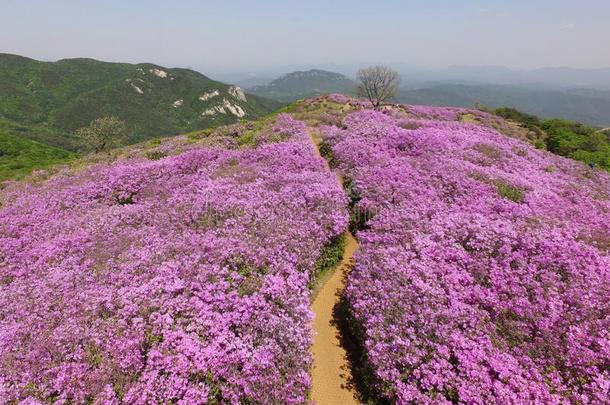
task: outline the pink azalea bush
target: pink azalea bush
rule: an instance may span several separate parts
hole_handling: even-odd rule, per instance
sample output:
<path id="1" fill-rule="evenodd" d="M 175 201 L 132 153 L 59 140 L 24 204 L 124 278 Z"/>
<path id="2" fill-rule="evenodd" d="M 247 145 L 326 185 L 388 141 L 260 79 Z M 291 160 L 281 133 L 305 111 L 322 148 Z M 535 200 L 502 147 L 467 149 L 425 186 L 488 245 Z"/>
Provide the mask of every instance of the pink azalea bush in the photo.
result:
<path id="1" fill-rule="evenodd" d="M 39 185 L 12 185 L 3 191 L 0 213 L 0 402 L 47 403 L 145 404 L 152 403 L 227 403 L 300 404 L 308 401 L 311 336 L 308 281 L 321 247 L 347 227 L 346 197 L 308 141 L 304 125 L 281 114 L 273 131 L 287 140 L 246 150 L 193 147 L 186 152 L 156 160 L 132 159 L 91 167 L 77 173 L 59 175 Z"/>
<path id="2" fill-rule="evenodd" d="M 413 115 L 418 118 L 422 119 L 426 119 L 446 121 L 457 121 L 460 114 L 468 113 L 468 110 L 462 108 L 452 107 L 437 107 L 416 105 L 412 105 L 408 107 L 408 111 Z"/>
<path id="3" fill-rule="evenodd" d="M 610 176 L 504 136 L 487 126 L 461 123 L 451 109 L 417 108 L 413 110 L 423 118 L 406 130 L 400 117 L 364 109 L 346 116 L 342 128 L 326 127 L 324 133 L 340 172 L 351 180 L 357 212 L 367 214 L 365 227 L 357 234 L 361 247 L 349 279 L 346 294 L 377 390 L 382 396 L 398 404 L 610 404 Z"/>
<path id="4" fill-rule="evenodd" d="M 369 100 L 362 98 L 358 98 L 350 97 L 342 94 L 338 94 L 334 93 L 336 94 L 331 94 L 325 97 L 320 97 L 320 99 L 326 98 L 330 101 L 340 104 L 348 104 L 352 107 L 357 108 L 372 108 L 372 104 Z"/>

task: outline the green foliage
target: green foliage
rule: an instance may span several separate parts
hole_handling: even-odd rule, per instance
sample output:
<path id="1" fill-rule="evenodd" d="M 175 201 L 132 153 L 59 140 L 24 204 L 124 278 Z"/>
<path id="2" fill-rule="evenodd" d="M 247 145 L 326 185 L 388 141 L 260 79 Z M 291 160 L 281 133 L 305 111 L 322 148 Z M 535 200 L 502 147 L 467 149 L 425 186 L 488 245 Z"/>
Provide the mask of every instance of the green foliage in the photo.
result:
<path id="1" fill-rule="evenodd" d="M 325 142 L 322 142 L 319 146 L 319 150 L 322 157 L 324 157 L 328 162 L 331 168 L 335 166 L 335 160 L 333 152 L 331 145 Z"/>
<path id="2" fill-rule="evenodd" d="M 256 146 L 257 141 L 256 140 L 257 136 L 257 132 L 255 131 L 246 131 L 245 133 L 240 136 L 237 140 L 237 144 L 241 147 L 252 147 Z"/>
<path id="3" fill-rule="evenodd" d="M 88 364 L 93 368 L 98 368 L 102 364 L 103 358 L 103 354 L 99 346 L 94 343 L 89 343 L 85 348 L 85 358 Z"/>
<path id="4" fill-rule="evenodd" d="M 375 213 L 369 210 L 360 208 L 358 204 L 362 198 L 360 194 L 356 189 L 352 178 L 347 177 L 343 179 L 343 186 L 349 199 L 350 218 L 349 227 L 350 231 L 355 234 L 359 231 L 367 229 L 368 225 L 367 222 L 373 218 Z"/>
<path id="5" fill-rule="evenodd" d="M 74 158 L 76 155 L 70 152 L 49 146 L 0 131 L 0 180 L 15 179 L 20 178 L 30 173 L 36 169 L 44 169 L 59 163 L 64 163 Z"/>
<path id="6" fill-rule="evenodd" d="M 543 122 L 542 127 L 548 135 L 547 145 L 549 150 L 554 153 L 588 163 L 593 163 L 610 171 L 610 140 L 608 136 L 600 132 L 595 129 L 582 124 L 571 121 L 558 119 L 551 119 Z"/>
<path id="7" fill-rule="evenodd" d="M 93 120 L 87 127 L 81 128 L 76 131 L 76 135 L 81 141 L 82 145 L 85 150 L 90 150 L 97 153 L 115 148 L 121 145 L 126 131 L 126 126 L 125 122 L 120 120 L 116 117 L 103 117 Z"/>
<path id="8" fill-rule="evenodd" d="M 533 141 L 535 147 L 539 149 L 547 149 L 556 154 L 599 166 L 610 171 L 610 139 L 609 135 L 590 127 L 577 122 L 563 119 L 550 119 L 542 121 L 536 116 L 522 112 L 514 108 L 505 107 L 492 111 L 498 116 L 518 122 L 539 136 Z M 544 139 L 539 135 L 545 135 Z"/>
<path id="9" fill-rule="evenodd" d="M 537 149 L 544 150 L 546 149 L 546 145 L 545 141 L 541 139 L 538 139 L 534 141 L 534 147 Z"/>
<path id="10" fill-rule="evenodd" d="M 249 118 L 260 117 L 280 107 L 280 103 L 249 95 L 243 101 L 228 92 L 229 86 L 212 80 L 197 72 L 186 69 L 168 69 L 150 64 L 137 64 L 107 63 L 89 59 L 72 59 L 51 63 L 38 61 L 13 55 L 0 54 L 0 119 L 9 133 L 17 134 L 49 145 L 76 151 L 78 143 L 72 136 L 75 130 L 86 126 L 95 119 L 106 116 L 115 116 L 126 122 L 128 143 L 138 142 L 154 136 L 168 136 L 236 122 L 240 119 L 231 113 L 210 115 L 201 115 L 207 109 L 217 106 L 225 99 L 243 109 Z M 199 100 L 202 93 L 218 90 L 220 94 L 207 100 Z M 167 77 L 160 77 L 154 74 L 154 69 L 159 69 L 167 73 Z M 173 105 L 177 100 L 182 100 L 182 106 Z"/>
<path id="11" fill-rule="evenodd" d="M 505 198 L 514 202 L 519 203 L 523 202 L 525 198 L 525 192 L 521 189 L 503 180 L 496 180 L 495 183 L 497 191 L 501 196 Z"/>
<path id="12" fill-rule="evenodd" d="M 344 234 L 335 238 L 321 249 L 320 255 L 315 263 L 314 270 L 310 282 L 310 288 L 313 288 L 315 281 L 339 264 L 343 257 L 344 250 L 346 243 L 346 238 Z"/>
<path id="13" fill-rule="evenodd" d="M 167 156 L 167 153 L 157 150 L 150 150 L 152 151 L 147 151 L 145 154 L 146 157 L 151 160 L 159 160 Z"/>
<path id="14" fill-rule="evenodd" d="M 527 128 L 533 130 L 539 130 L 541 123 L 540 119 L 537 116 L 525 113 L 514 108 L 508 107 L 504 107 L 494 110 L 493 112 L 500 117 L 518 122 L 522 124 Z"/>

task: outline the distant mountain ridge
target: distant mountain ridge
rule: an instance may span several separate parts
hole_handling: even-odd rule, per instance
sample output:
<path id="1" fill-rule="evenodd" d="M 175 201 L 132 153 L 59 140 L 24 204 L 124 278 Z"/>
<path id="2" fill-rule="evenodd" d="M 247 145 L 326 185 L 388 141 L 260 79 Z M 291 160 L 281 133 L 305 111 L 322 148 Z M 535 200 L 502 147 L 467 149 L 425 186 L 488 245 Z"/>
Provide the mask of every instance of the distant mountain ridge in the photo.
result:
<path id="1" fill-rule="evenodd" d="M 583 69 L 563 67 L 548 67 L 529 70 L 517 70 L 501 66 L 472 66 L 455 65 L 432 72 L 435 80 L 455 80 L 501 84 L 542 84 L 550 86 L 567 87 L 590 87 L 610 89 L 610 68 L 588 69 Z"/>
<path id="2" fill-rule="evenodd" d="M 283 102 L 290 102 L 316 95 L 335 93 L 353 94 L 357 84 L 351 79 L 341 74 L 318 69 L 312 69 L 307 71 L 297 71 L 286 74 L 278 78 L 265 85 L 254 86 L 247 89 L 250 92 L 260 96 L 277 100 Z"/>
<path id="3" fill-rule="evenodd" d="M 394 63 L 388 65 L 401 74 L 403 84 L 410 86 L 433 82 L 470 84 L 523 85 L 561 89 L 586 88 L 592 88 L 600 90 L 610 90 L 610 67 L 602 68 L 547 67 L 532 69 L 516 69 L 503 66 L 485 65 L 455 65 L 439 68 L 423 67 L 401 63 Z M 287 72 L 304 71 L 315 69 L 338 73 L 354 79 L 358 69 L 366 65 L 344 64 L 319 64 L 317 65 L 295 65 L 263 67 L 253 68 L 248 71 L 230 73 L 226 71 L 217 72 L 217 76 L 232 83 L 239 83 L 247 87 L 252 87 L 254 83 L 259 84 L 270 81 Z M 379 62 L 371 62 L 371 65 Z"/>
<path id="4" fill-rule="evenodd" d="M 554 68 L 525 72 L 521 72 L 501 67 L 469 67 L 453 66 L 435 73 L 427 78 L 437 77 L 447 79 L 413 84 L 413 75 L 402 75 L 402 81 L 406 83 L 396 94 L 395 101 L 403 103 L 439 106 L 472 107 L 479 102 L 491 108 L 512 107 L 545 118 L 556 117 L 574 120 L 596 127 L 610 127 L 610 90 L 580 86 L 569 87 L 566 82 L 563 87 L 543 84 L 506 84 L 520 77 L 533 79 L 537 74 L 543 76 L 547 72 L 558 80 L 562 74 L 570 73 L 576 77 L 584 77 L 585 70 Z M 355 81 L 342 74 L 319 69 L 313 69 L 305 71 L 297 71 L 283 75 L 267 84 L 248 88 L 249 92 L 286 103 L 321 94 L 335 93 L 354 94 L 357 86 Z M 598 69 L 591 82 L 602 80 L 607 69 Z M 587 83 L 575 81 L 571 83 Z"/>
<path id="5" fill-rule="evenodd" d="M 103 116 L 114 115 L 127 122 L 129 141 L 134 142 L 154 136 L 171 135 L 235 122 L 243 118 L 257 118 L 279 107 L 279 103 L 244 93 L 242 89 L 212 80 L 200 73 L 188 69 L 168 68 L 149 63 L 133 64 L 104 62 L 91 59 L 66 59 L 55 62 L 42 62 L 16 55 L 0 54 L 0 123 L 6 131 L 50 145 L 75 150 L 75 142 L 71 135 L 75 129 L 85 126 L 94 119 Z"/>
<path id="6" fill-rule="evenodd" d="M 402 89 L 397 93 L 396 100 L 402 103 L 441 106 L 472 107 L 478 102 L 492 108 L 505 107 L 514 107 L 525 112 L 545 118 L 558 117 L 578 121 L 592 126 L 603 127 L 610 127 L 610 92 L 587 89 L 564 90 L 552 89 L 541 89 L 536 87 L 474 84 L 431 84 L 420 88 L 408 89 Z"/>

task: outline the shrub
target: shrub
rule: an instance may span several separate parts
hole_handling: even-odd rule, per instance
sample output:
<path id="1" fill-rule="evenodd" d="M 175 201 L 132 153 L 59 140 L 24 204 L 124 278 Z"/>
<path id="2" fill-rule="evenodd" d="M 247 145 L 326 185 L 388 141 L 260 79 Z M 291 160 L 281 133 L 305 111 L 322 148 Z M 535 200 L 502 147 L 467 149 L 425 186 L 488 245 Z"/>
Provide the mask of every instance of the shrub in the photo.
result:
<path id="1" fill-rule="evenodd" d="M 494 111 L 495 114 L 503 118 L 515 121 L 524 124 L 525 127 L 532 130 L 538 131 L 541 124 L 540 120 L 537 116 L 525 113 L 514 108 L 508 107 L 503 107 L 495 110 Z"/>
<path id="2" fill-rule="evenodd" d="M 316 281 L 325 275 L 330 270 L 337 266 L 342 259 L 346 242 L 345 235 L 341 235 L 336 237 L 322 248 L 319 256 L 315 263 L 311 278 L 309 284 L 310 288 L 314 287 Z"/>
<path id="3" fill-rule="evenodd" d="M 333 155 L 332 148 L 328 143 L 324 142 L 322 142 L 319 146 L 319 150 L 321 155 L 326 159 L 330 166 L 330 167 L 334 167 L 334 160 Z"/>
<path id="4" fill-rule="evenodd" d="M 159 150 L 153 150 L 151 151 L 147 151 L 145 154 L 148 159 L 153 160 L 159 160 L 167 156 L 167 152 Z"/>

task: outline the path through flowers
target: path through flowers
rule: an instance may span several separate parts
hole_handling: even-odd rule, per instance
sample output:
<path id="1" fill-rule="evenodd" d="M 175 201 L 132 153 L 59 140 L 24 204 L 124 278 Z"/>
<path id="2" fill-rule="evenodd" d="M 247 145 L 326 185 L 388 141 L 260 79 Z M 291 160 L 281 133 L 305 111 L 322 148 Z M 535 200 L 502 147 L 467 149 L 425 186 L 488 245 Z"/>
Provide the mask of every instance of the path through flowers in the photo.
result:
<path id="1" fill-rule="evenodd" d="M 329 278 L 317 293 L 312 304 L 312 312 L 316 315 L 313 323 L 314 339 L 312 349 L 314 364 L 312 372 L 312 398 L 319 404 L 357 404 L 356 393 L 351 382 L 352 378 L 345 349 L 341 345 L 339 330 L 334 319 L 334 310 L 345 288 L 345 275 L 351 266 L 353 256 L 358 247 L 357 241 L 351 233 L 347 232 L 343 258 Z M 318 149 L 318 144 L 310 131 L 310 139 Z M 341 180 L 338 176 L 337 180 L 341 185 Z"/>

